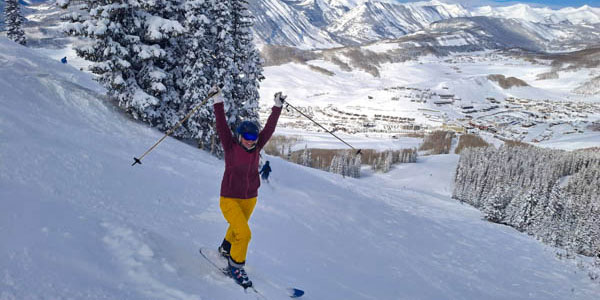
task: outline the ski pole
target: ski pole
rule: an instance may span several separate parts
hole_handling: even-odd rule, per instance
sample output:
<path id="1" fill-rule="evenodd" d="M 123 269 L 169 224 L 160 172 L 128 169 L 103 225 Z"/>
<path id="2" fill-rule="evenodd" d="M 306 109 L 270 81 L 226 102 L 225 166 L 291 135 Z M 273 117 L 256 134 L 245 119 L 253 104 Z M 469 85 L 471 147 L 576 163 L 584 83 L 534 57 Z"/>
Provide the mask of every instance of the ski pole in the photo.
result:
<path id="1" fill-rule="evenodd" d="M 358 149 L 358 150 L 348 143 L 339 137 L 311 118 L 307 115 L 302 112 L 295 107 L 291 105 L 288 101 L 284 101 L 287 106 L 292 108 L 305 117 L 320 127 L 328 133 L 330 134 L 354 150 L 357 150 L 356 155 L 360 154 L 362 149 Z"/>
<path id="2" fill-rule="evenodd" d="M 219 90 L 218 90 L 208 95 L 200 104 L 199 104 L 192 109 L 186 116 L 170 129 L 166 133 L 161 139 L 160 139 L 142 155 L 138 158 L 134 156 L 134 163 L 131 165 L 134 166 L 137 164 L 142 164 L 141 160 L 155 148 L 167 137 L 171 134 L 178 128 L 188 119 L 201 107 L 210 99 L 219 93 Z"/>

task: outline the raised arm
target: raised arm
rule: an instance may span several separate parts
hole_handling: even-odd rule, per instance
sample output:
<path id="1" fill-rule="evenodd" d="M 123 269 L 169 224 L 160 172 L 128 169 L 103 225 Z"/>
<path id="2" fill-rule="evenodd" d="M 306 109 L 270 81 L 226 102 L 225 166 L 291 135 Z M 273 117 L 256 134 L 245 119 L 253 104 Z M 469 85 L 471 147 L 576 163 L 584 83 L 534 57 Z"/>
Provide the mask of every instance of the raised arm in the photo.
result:
<path id="1" fill-rule="evenodd" d="M 258 149 L 262 149 L 266 144 L 271 137 L 273 133 L 274 132 L 282 109 L 281 107 L 273 106 L 272 111 L 263 130 L 259 133 L 259 137 L 257 147 Z"/>
<path id="2" fill-rule="evenodd" d="M 233 144 L 233 138 L 232 133 L 227 124 L 224 109 L 224 105 L 222 101 L 221 102 L 215 101 L 215 104 L 213 106 L 216 119 L 216 126 L 217 132 L 221 142 L 224 149 L 230 149 Z"/>
<path id="3" fill-rule="evenodd" d="M 277 124 L 278 119 L 280 115 L 283 104 L 287 96 L 282 94 L 282 92 L 277 92 L 274 96 L 274 100 L 275 104 L 272 108 L 272 111 L 263 130 L 260 132 L 257 147 L 259 150 L 263 148 L 271 137 L 274 131 Z"/>

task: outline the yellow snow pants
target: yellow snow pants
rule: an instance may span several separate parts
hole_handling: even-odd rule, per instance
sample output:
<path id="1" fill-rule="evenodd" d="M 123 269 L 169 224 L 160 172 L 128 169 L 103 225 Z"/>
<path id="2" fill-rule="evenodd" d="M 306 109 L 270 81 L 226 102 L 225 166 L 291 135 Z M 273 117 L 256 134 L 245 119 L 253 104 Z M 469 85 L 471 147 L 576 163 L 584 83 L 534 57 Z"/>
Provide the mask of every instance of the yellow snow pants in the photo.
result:
<path id="1" fill-rule="evenodd" d="M 248 222 L 256 204 L 258 198 L 241 199 L 224 197 L 220 196 L 220 208 L 229 225 L 226 233 L 225 240 L 231 243 L 230 257 L 236 264 L 245 264 L 248 246 L 251 239 L 251 231 Z"/>

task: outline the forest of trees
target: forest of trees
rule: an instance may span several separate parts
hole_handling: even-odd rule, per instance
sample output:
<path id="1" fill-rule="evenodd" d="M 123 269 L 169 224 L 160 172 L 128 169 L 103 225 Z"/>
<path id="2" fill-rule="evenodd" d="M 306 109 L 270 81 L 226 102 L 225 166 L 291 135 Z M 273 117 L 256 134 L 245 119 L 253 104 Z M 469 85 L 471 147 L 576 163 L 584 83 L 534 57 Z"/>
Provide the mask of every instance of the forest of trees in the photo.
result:
<path id="1" fill-rule="evenodd" d="M 249 12 L 247 0 L 156 0 L 150 1 L 98 0 L 82 1 L 72 0 L 57 0 L 60 6 L 70 11 L 62 30 L 68 34 L 85 39 L 90 42 L 75 49 L 78 55 L 93 63 L 90 70 L 98 75 L 98 79 L 107 89 L 108 95 L 136 119 L 145 121 L 163 131 L 168 130 L 206 97 L 211 86 L 220 85 L 224 96 L 227 119 L 232 129 L 243 120 L 258 121 L 258 93 L 259 81 L 263 79 L 262 59 L 253 42 L 252 27 L 253 19 Z M 223 153 L 214 128 L 214 117 L 211 105 L 205 105 L 194 115 L 173 133 L 175 137 L 198 140 L 199 146 L 218 156 Z"/>
<path id="2" fill-rule="evenodd" d="M 486 219 L 490 221 L 508 225 L 534 236 L 547 243 L 582 255 L 600 257 L 600 153 L 593 151 L 576 151 L 570 152 L 559 150 L 543 149 L 530 146 L 517 145 L 511 146 L 476 148 L 467 148 L 462 151 L 456 173 L 453 197 L 470 204 L 482 210 Z"/>
<path id="3" fill-rule="evenodd" d="M 317 149 L 305 147 L 303 150 L 293 151 L 289 150 L 287 155 L 283 155 L 281 151 L 279 155 L 292 162 L 305 166 L 322 170 L 341 175 L 345 177 L 360 178 L 362 165 L 369 165 L 374 172 L 389 172 L 394 164 L 405 163 L 415 163 L 417 159 L 417 149 L 386 150 L 380 152 L 370 149 L 363 149 L 359 155 L 353 150 L 325 149 Z M 272 152 L 269 152 L 266 148 L 268 154 L 277 155 Z"/>

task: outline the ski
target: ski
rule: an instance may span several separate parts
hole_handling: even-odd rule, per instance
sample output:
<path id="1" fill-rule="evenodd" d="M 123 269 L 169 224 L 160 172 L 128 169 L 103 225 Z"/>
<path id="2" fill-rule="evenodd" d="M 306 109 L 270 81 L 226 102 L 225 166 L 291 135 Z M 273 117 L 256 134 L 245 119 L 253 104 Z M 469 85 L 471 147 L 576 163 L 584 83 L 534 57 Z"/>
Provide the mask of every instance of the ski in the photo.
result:
<path id="1" fill-rule="evenodd" d="M 223 275 L 233 279 L 227 270 L 227 261 L 219 254 L 216 251 L 204 248 L 200 248 L 199 252 L 204 259 L 209 262 L 209 264 L 222 273 Z M 304 291 L 296 288 L 287 288 L 286 290 L 290 298 L 298 298 L 304 295 Z M 267 298 L 258 290 L 252 284 L 252 286 L 245 288 L 242 286 L 246 292 L 249 290 L 255 293 L 259 299 L 267 300 Z"/>
<path id="2" fill-rule="evenodd" d="M 216 253 L 210 253 L 211 251 L 207 249 L 199 248 L 199 252 L 206 261 L 207 261 L 224 275 L 232 279 L 233 279 L 227 270 L 226 267 L 227 262 L 219 254 L 213 255 Z M 258 299 L 268 300 L 264 295 L 253 286 L 247 287 L 241 286 L 247 293 L 248 289 L 249 289 L 256 294 Z M 214 260 L 219 260 L 221 264 L 225 264 L 223 266 L 219 266 L 219 263 Z M 211 258 L 210 256 L 216 256 Z"/>

